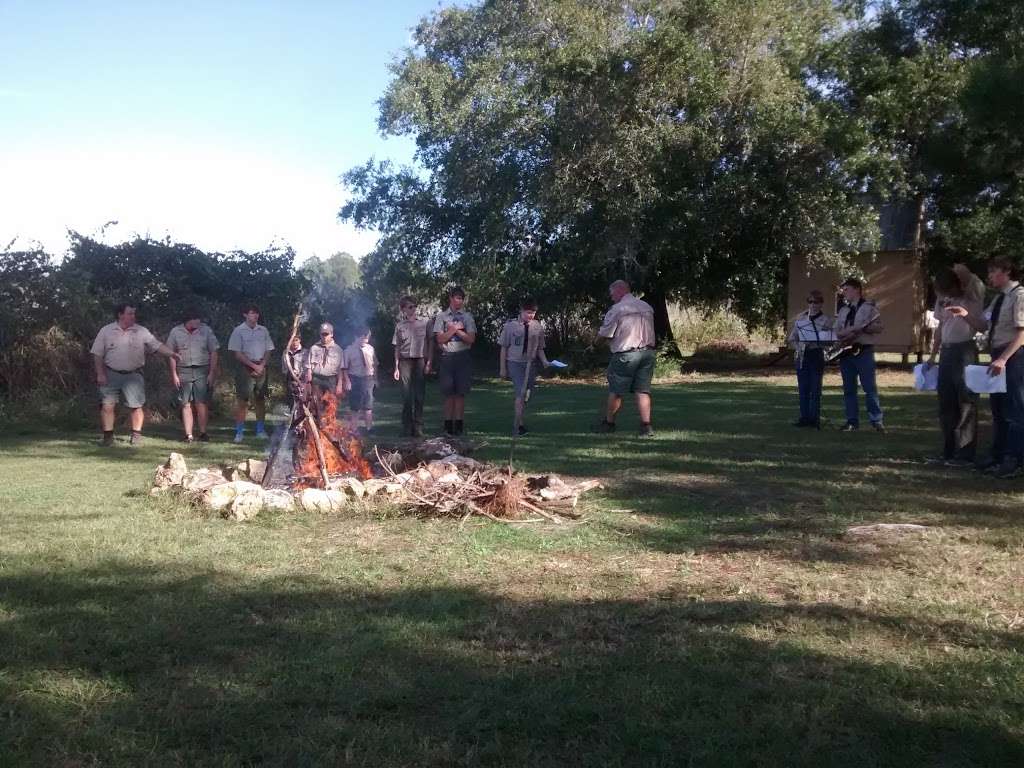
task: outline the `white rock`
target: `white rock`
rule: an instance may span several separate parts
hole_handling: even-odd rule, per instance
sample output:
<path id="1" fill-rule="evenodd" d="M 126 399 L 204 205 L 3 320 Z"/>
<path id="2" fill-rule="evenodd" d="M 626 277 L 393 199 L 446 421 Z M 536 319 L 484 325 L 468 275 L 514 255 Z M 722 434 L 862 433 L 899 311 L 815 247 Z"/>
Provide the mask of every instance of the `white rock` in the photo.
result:
<path id="1" fill-rule="evenodd" d="M 482 463 L 470 457 L 463 456 L 458 454 L 455 454 L 445 457 L 444 461 L 458 468 L 472 470 L 482 466 Z"/>
<path id="2" fill-rule="evenodd" d="M 262 483 L 264 478 L 267 467 L 267 462 L 262 460 L 250 458 L 247 463 L 247 473 L 250 479 L 255 483 Z"/>
<path id="3" fill-rule="evenodd" d="M 263 491 L 263 508 L 269 511 L 292 512 L 295 507 L 295 499 L 288 491 L 277 489 Z"/>
<path id="4" fill-rule="evenodd" d="M 366 496 L 373 496 L 380 492 L 385 487 L 386 483 L 379 479 L 367 479 L 363 484 Z"/>
<path id="5" fill-rule="evenodd" d="M 228 508 L 233 502 L 238 494 L 236 489 L 233 483 L 225 483 L 205 490 L 201 494 L 199 498 L 202 505 L 208 509 L 216 511 L 222 510 Z"/>
<path id="6" fill-rule="evenodd" d="M 300 503 L 303 509 L 307 511 L 325 514 L 338 511 L 346 505 L 347 498 L 344 492 L 335 490 L 305 489 L 300 496 Z"/>
<path id="7" fill-rule="evenodd" d="M 353 477 L 345 477 L 330 481 L 329 489 L 343 491 L 354 498 L 359 499 L 363 497 L 366 493 L 366 489 L 362 481 Z"/>
<path id="8" fill-rule="evenodd" d="M 402 493 L 404 488 L 403 484 L 397 483 L 386 483 L 383 489 L 384 493 L 390 496 L 396 495 Z"/>
<path id="9" fill-rule="evenodd" d="M 167 488 L 173 486 L 180 485 L 188 471 L 186 463 L 183 456 L 173 451 L 169 456 L 168 460 L 162 465 L 156 468 L 154 480 L 154 487 L 159 488 Z"/>
<path id="10" fill-rule="evenodd" d="M 449 463 L 442 461 L 431 461 L 426 465 L 426 469 L 430 472 L 431 476 L 435 479 L 443 475 L 451 473 L 455 470 L 455 466 Z"/>
<path id="11" fill-rule="evenodd" d="M 348 502 L 348 497 L 343 491 L 337 490 L 327 490 L 326 493 L 331 505 L 331 512 L 337 512 L 346 506 Z"/>
<path id="12" fill-rule="evenodd" d="M 461 475 L 457 472 L 448 472 L 436 478 L 436 483 L 441 484 L 454 484 L 462 481 Z"/>
<path id="13" fill-rule="evenodd" d="M 246 521 L 254 518 L 263 510 L 263 493 L 259 486 L 255 486 L 256 490 L 248 490 L 238 494 L 231 504 L 229 513 L 227 516 L 231 519 L 237 521 Z"/>
<path id="14" fill-rule="evenodd" d="M 221 470 L 214 468 L 200 468 L 185 475 L 182 480 L 182 487 L 188 491 L 198 492 L 228 482 Z"/>

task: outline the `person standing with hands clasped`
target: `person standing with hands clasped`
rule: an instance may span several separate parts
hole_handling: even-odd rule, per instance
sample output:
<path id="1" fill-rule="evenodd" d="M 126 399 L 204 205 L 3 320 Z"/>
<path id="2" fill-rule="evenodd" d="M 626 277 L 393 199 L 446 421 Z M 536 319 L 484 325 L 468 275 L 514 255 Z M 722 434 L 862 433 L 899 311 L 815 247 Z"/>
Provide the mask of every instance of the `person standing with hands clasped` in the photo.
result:
<path id="1" fill-rule="evenodd" d="M 325 392 L 330 392 L 340 399 L 347 387 L 346 381 L 346 368 L 344 360 L 344 351 L 334 340 L 333 327 L 332 323 L 323 323 L 319 330 L 319 341 L 311 346 L 307 353 L 305 378 L 306 382 L 312 384 L 314 394 L 319 398 Z"/>
<path id="2" fill-rule="evenodd" d="M 368 326 L 362 325 L 356 329 L 356 338 L 344 351 L 344 367 L 347 372 L 346 386 L 349 390 L 348 397 L 350 412 L 350 427 L 354 432 L 357 428 L 359 416 L 363 418 L 366 434 L 371 433 L 373 426 L 373 394 L 378 364 L 375 351 L 369 340 L 371 332 Z"/>
<path id="3" fill-rule="evenodd" d="M 988 344 L 992 359 L 988 372 L 994 376 L 1006 372 L 1006 393 L 991 393 L 990 400 L 993 423 L 992 457 L 981 469 L 1005 480 L 1024 474 L 1024 356 L 1020 349 L 1024 343 L 1024 290 L 1017 280 L 1017 268 L 1015 263 L 1005 258 L 994 258 L 988 264 L 989 285 L 999 292 L 988 309 Z"/>
<path id="4" fill-rule="evenodd" d="M 539 367 L 550 366 L 545 354 L 545 329 L 542 323 L 536 320 L 537 302 L 531 299 L 522 302 L 518 319 L 506 321 L 499 338 L 500 352 L 499 358 L 500 374 L 501 379 L 510 378 L 514 387 L 515 431 L 520 436 L 528 433 L 523 421 L 525 405 L 534 387 Z"/>
<path id="5" fill-rule="evenodd" d="M 455 286 L 448 291 L 449 308 L 436 315 L 432 331 L 442 355 L 439 366 L 439 382 L 441 391 L 445 398 L 444 407 L 444 432 L 450 436 L 462 436 L 464 429 L 465 399 L 471 388 L 472 366 L 470 350 L 476 339 L 477 329 L 472 315 L 464 310 L 465 293 L 461 287 Z"/>
<path id="6" fill-rule="evenodd" d="M 265 399 L 268 393 L 267 357 L 276 348 L 267 328 L 259 324 L 260 310 L 254 303 L 243 310 L 244 321 L 233 330 L 228 343 L 228 350 L 234 353 L 239 365 L 235 380 L 237 400 L 235 416 L 236 425 L 234 443 L 243 442 L 245 421 L 250 401 L 256 414 L 256 438 L 268 438 L 265 428 Z"/>
<path id="7" fill-rule="evenodd" d="M 167 347 L 181 355 L 180 364 L 171 357 L 170 364 L 172 382 L 181 400 L 181 411 L 184 433 L 184 442 L 193 443 L 193 422 L 198 421 L 199 441 L 204 442 L 210 440 L 207 433 L 209 414 L 209 404 L 217 374 L 219 343 L 211 329 L 203 323 L 197 310 L 189 309 L 183 315 L 183 323 L 173 328 L 167 338 Z"/>
<path id="8" fill-rule="evenodd" d="M 411 296 L 403 296 L 399 305 L 401 316 L 395 327 L 392 340 L 395 366 L 393 376 L 395 381 L 400 382 L 403 396 L 402 427 L 402 436 L 422 437 L 423 408 L 425 396 L 425 376 L 430 373 L 430 343 L 427 325 L 428 321 L 417 316 L 417 300 Z"/>
<path id="9" fill-rule="evenodd" d="M 952 466 L 973 466 L 976 452 L 978 416 L 977 411 L 978 396 L 967 389 L 964 373 L 965 366 L 976 364 L 978 355 L 974 335 L 986 328 L 983 312 L 985 291 L 983 282 L 963 264 L 956 264 L 953 268 L 940 271 L 935 278 L 936 302 L 933 313 L 938 322 L 933 338 L 931 353 L 925 364 L 926 371 L 938 361 L 939 366 L 937 391 L 943 444 L 942 456 L 929 459 L 928 463 Z"/>
<path id="10" fill-rule="evenodd" d="M 795 358 L 799 397 L 800 416 L 793 426 L 820 428 L 820 411 L 823 375 L 825 368 L 825 351 L 828 341 L 821 341 L 819 336 L 833 328 L 833 318 L 823 313 L 824 297 L 820 290 L 812 290 L 807 297 L 807 309 L 798 316 L 788 339 L 795 349 Z"/>
<path id="11" fill-rule="evenodd" d="M 876 381 L 876 367 L 873 337 L 883 331 L 879 310 L 874 302 L 863 297 L 863 286 L 860 280 L 850 277 L 840 286 L 845 303 L 838 311 L 835 324 L 836 334 L 841 344 L 850 347 L 850 353 L 840 359 L 840 369 L 843 386 L 846 422 L 840 431 L 849 432 L 859 430 L 859 411 L 857 393 L 858 378 L 864 392 L 867 411 L 872 426 L 878 433 L 884 433 L 883 414 L 879 399 Z"/>

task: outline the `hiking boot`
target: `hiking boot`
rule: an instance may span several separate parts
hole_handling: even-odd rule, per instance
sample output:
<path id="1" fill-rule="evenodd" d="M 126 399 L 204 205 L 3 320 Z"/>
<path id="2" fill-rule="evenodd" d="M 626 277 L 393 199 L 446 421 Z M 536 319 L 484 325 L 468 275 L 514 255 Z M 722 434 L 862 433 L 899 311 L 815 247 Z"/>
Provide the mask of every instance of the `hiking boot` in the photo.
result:
<path id="1" fill-rule="evenodd" d="M 654 437 L 654 431 L 651 424 L 642 424 L 638 431 L 638 437 L 643 438 L 649 438 Z"/>
<path id="2" fill-rule="evenodd" d="M 1024 476 L 1024 468 L 1021 464 L 1014 460 L 1005 461 L 993 474 L 998 479 L 1011 479 Z"/>
<path id="3" fill-rule="evenodd" d="M 851 422 L 848 422 L 838 429 L 841 432 L 854 432 L 859 430 L 859 425 Z"/>
<path id="4" fill-rule="evenodd" d="M 600 434 L 614 433 L 616 429 L 616 425 L 614 422 L 610 422 L 605 419 L 603 419 L 594 425 L 593 431 Z"/>
<path id="5" fill-rule="evenodd" d="M 113 434 L 103 434 L 98 444 L 101 447 L 113 447 L 115 443 Z"/>
<path id="6" fill-rule="evenodd" d="M 203 432 L 198 437 L 198 441 L 201 442 L 210 442 L 210 438 L 207 433 Z"/>
<path id="7" fill-rule="evenodd" d="M 882 422 L 872 422 L 871 426 L 877 433 L 881 434 L 885 434 L 887 430 Z"/>
<path id="8" fill-rule="evenodd" d="M 133 431 L 129 439 L 129 445 L 135 447 L 141 446 L 143 442 L 143 437 L 141 433 Z"/>

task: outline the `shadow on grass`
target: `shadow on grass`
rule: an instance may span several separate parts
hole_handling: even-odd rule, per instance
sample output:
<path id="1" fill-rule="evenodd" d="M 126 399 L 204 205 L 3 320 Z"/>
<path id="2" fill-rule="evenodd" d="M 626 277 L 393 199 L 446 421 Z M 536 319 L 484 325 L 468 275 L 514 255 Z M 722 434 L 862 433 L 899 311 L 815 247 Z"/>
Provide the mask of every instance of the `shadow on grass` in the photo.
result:
<path id="1" fill-rule="evenodd" d="M 0 577 L 3 721 L 0 744 L 8 764 L 365 765 L 726 765 L 793 766 L 1020 765 L 1024 758 L 1020 733 L 1008 729 L 1020 712 L 1011 672 L 995 660 L 933 659 L 912 665 L 834 656 L 765 637 L 762 628 L 798 625 L 811 632 L 843 636 L 855 624 L 861 633 L 1022 652 L 1021 637 L 965 625 L 886 617 L 830 606 L 780 606 L 749 602 L 515 601 L 467 588 L 449 586 L 385 592 L 349 590 L 307 579 L 243 581 L 214 573 L 168 573 L 113 561 L 88 571 L 30 572 Z"/>

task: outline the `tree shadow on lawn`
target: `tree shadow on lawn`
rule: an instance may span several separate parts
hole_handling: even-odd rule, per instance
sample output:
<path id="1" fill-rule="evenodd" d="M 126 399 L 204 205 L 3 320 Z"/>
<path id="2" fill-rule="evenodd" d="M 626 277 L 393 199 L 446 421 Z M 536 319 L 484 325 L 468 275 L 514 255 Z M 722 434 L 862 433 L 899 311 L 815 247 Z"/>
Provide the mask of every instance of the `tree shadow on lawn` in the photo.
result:
<path id="1" fill-rule="evenodd" d="M 245 582 L 217 573 L 169 573 L 114 562 L 82 571 L 3 573 L 0 594 L 8 618 L 0 626 L 4 723 L 0 743 L 10 764 L 288 764 L 615 766 L 633 765 L 884 766 L 922 765 L 979 766 L 1022 764 L 1024 757 L 1018 707 L 1012 682 L 1021 673 L 992 652 L 1021 653 L 1020 637 L 964 625 L 888 617 L 832 606 L 783 606 L 749 602 L 511 600 L 470 588 L 442 586 L 386 591 L 358 591 L 303 577 Z M 987 649 L 985 658 L 965 660 L 963 655 L 911 664 L 834 655 L 784 640 L 761 640 L 767 626 L 829 640 L 838 651 L 851 633 L 890 643 L 932 642 Z"/>

